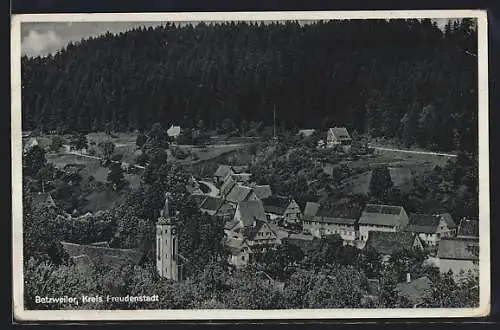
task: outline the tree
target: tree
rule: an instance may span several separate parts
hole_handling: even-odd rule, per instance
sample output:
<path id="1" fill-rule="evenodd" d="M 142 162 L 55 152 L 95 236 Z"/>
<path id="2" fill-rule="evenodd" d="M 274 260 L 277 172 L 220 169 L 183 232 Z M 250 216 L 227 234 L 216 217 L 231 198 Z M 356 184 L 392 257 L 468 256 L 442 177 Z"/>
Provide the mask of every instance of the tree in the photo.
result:
<path id="1" fill-rule="evenodd" d="M 145 134 L 141 132 L 137 137 L 136 140 L 136 145 L 140 148 L 142 148 L 145 144 L 147 142 L 147 138 Z"/>
<path id="2" fill-rule="evenodd" d="M 369 186 L 370 194 L 377 199 L 381 201 L 384 201 L 393 185 L 393 184 L 388 167 L 378 167 L 373 170 Z"/>
<path id="3" fill-rule="evenodd" d="M 24 166 L 27 175 L 35 175 L 45 166 L 46 162 L 45 155 L 45 151 L 37 145 L 29 149 L 27 153 L 23 156 Z"/>
<path id="4" fill-rule="evenodd" d="M 72 136 L 69 143 L 72 148 L 76 150 L 79 150 L 88 148 L 88 143 L 87 136 L 84 134 L 76 134 Z"/>
<path id="5" fill-rule="evenodd" d="M 37 174 L 37 176 L 40 182 L 42 192 L 45 192 L 48 184 L 55 180 L 57 172 L 56 168 L 51 164 L 48 164 L 41 168 Z"/>
<path id="6" fill-rule="evenodd" d="M 103 141 L 98 144 L 100 145 L 98 145 L 101 151 L 102 157 L 108 162 L 113 153 L 115 148 L 115 144 L 111 141 L 107 140 L 109 141 Z"/>
<path id="7" fill-rule="evenodd" d="M 107 179 L 112 185 L 113 186 L 113 190 L 118 190 L 122 188 L 125 184 L 124 176 L 123 173 L 123 169 L 121 168 L 121 164 L 116 162 L 111 163 L 111 164 Z"/>

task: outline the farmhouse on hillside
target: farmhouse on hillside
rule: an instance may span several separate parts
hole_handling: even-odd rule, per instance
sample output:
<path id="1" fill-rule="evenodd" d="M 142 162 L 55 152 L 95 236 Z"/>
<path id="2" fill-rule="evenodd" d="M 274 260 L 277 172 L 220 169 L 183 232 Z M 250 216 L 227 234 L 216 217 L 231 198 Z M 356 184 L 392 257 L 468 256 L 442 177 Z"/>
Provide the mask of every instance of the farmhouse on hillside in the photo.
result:
<path id="1" fill-rule="evenodd" d="M 327 148 L 331 148 L 337 145 L 347 146 L 351 146 L 352 140 L 346 128 L 344 127 L 334 127 L 329 129 L 327 133 L 327 139 L 326 146 Z"/>
<path id="2" fill-rule="evenodd" d="M 418 235 L 412 233 L 406 232 L 371 231 L 369 235 L 368 239 L 363 249 L 372 249 L 381 255 L 383 261 L 388 261 L 389 259 L 396 251 L 400 250 L 423 249 L 423 245 Z"/>
<path id="3" fill-rule="evenodd" d="M 265 212 L 269 215 L 271 220 L 282 219 L 289 224 L 295 224 L 299 223 L 302 217 L 302 214 L 299 206 L 296 202 L 292 197 L 271 196 L 267 198 L 261 200 L 264 205 Z"/>
<path id="4" fill-rule="evenodd" d="M 233 186 L 233 187 L 225 197 L 225 200 L 230 203 L 234 205 L 236 205 L 241 202 L 246 201 L 254 200 L 258 200 L 258 199 L 255 193 L 252 188 L 241 185 L 238 183 L 234 185 Z"/>
<path id="5" fill-rule="evenodd" d="M 479 242 L 474 240 L 466 239 L 451 238 L 447 239 L 443 239 L 439 242 L 438 249 L 438 261 L 440 272 L 447 272 L 451 269 L 456 277 L 462 271 L 466 272 L 470 270 L 477 271 L 479 266 Z"/>
<path id="6" fill-rule="evenodd" d="M 369 233 L 373 231 L 396 232 L 406 227 L 409 221 L 409 217 L 403 207 L 399 206 L 395 206 L 375 204 L 367 204 L 361 215 L 359 222 L 359 230 L 360 240 L 365 241 L 369 238 Z"/>
<path id="7" fill-rule="evenodd" d="M 436 246 L 440 239 L 443 238 L 455 236 L 456 226 L 450 214 L 449 213 L 437 214 L 433 215 L 429 214 L 409 214 L 409 223 L 407 227 L 402 230 L 414 233 L 419 235 L 420 239 L 428 246 Z"/>
<path id="8" fill-rule="evenodd" d="M 216 183 L 220 183 L 224 182 L 225 179 L 232 174 L 234 174 L 232 167 L 228 165 L 219 165 L 215 173 L 214 174 L 214 182 Z"/>

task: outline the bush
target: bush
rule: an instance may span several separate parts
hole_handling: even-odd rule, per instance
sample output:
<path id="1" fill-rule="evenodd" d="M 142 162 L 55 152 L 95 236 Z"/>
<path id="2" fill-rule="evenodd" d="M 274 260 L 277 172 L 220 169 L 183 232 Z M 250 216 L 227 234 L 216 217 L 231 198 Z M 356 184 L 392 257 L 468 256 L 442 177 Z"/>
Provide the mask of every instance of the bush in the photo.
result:
<path id="1" fill-rule="evenodd" d="M 181 160 L 186 159 L 189 155 L 189 153 L 183 150 L 179 147 L 176 147 L 171 149 L 172 155 L 176 158 Z"/>
<path id="2" fill-rule="evenodd" d="M 113 161 L 121 161 L 123 159 L 123 155 L 121 154 L 116 154 L 112 156 L 111 159 Z"/>

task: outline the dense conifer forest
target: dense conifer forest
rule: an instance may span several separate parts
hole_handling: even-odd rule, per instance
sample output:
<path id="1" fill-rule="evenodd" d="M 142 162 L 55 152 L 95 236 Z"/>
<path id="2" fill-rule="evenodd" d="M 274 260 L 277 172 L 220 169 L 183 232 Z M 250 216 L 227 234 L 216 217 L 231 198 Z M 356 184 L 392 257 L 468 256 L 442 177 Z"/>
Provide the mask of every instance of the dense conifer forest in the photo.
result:
<path id="1" fill-rule="evenodd" d="M 110 33 L 69 45 L 58 53 L 47 57 L 22 58 L 23 129 L 97 131 L 109 124 L 116 131 L 143 130 L 158 122 L 165 126 L 176 123 L 184 127 L 192 127 L 203 120 L 206 129 L 217 129 L 227 117 L 238 127 L 244 121 L 253 121 L 271 125 L 275 108 L 278 122 L 287 128 L 322 128 L 338 125 L 374 136 L 397 138 L 405 144 L 446 151 L 459 149 L 473 151 L 477 149 L 477 40 L 473 20 L 466 19 L 448 24 L 443 31 L 431 19 L 418 20 L 339 20 L 302 24 L 297 22 L 277 23 L 258 23 L 236 22 L 176 26 L 170 23 L 157 28 L 141 28 L 115 35 Z"/>

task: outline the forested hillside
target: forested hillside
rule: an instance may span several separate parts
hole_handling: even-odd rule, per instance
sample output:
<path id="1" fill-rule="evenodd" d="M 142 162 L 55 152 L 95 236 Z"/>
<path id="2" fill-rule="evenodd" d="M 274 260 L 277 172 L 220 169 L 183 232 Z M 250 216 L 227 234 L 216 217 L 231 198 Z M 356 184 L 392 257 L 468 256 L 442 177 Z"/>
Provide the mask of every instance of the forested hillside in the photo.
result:
<path id="1" fill-rule="evenodd" d="M 227 117 L 238 127 L 245 121 L 263 121 L 265 125 L 272 125 L 274 107 L 277 111 L 277 121 L 288 128 L 299 127 L 323 128 L 338 125 L 376 136 L 400 139 L 403 143 L 438 150 L 461 150 L 473 151 L 477 150 L 477 73 L 476 36 L 471 19 L 447 25 L 444 32 L 428 20 L 348 20 L 301 24 L 295 23 L 277 24 L 235 23 L 176 26 L 172 24 L 157 28 L 139 29 L 117 35 L 108 34 L 70 45 L 56 55 L 43 58 L 22 58 L 22 81 L 23 129 L 64 129 L 84 131 L 102 130 L 109 122 L 115 131 L 150 128 L 156 121 L 167 127 L 172 122 L 190 128 L 202 120 L 206 129 L 217 129 Z"/>

